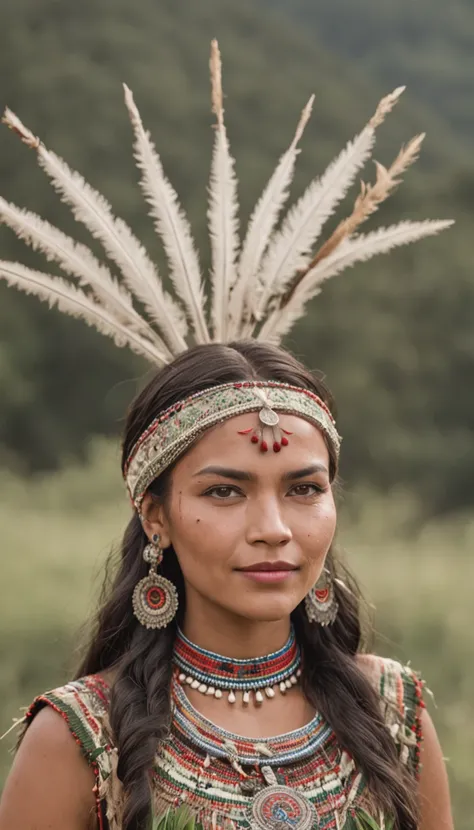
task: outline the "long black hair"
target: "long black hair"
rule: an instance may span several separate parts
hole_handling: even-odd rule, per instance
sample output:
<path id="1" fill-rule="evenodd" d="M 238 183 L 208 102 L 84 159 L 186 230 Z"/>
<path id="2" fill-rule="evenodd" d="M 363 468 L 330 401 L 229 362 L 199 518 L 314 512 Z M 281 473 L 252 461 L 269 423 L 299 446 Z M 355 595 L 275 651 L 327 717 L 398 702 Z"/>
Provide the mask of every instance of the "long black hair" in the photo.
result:
<path id="1" fill-rule="evenodd" d="M 110 708 L 110 721 L 119 755 L 118 771 L 126 796 L 123 830 L 144 830 L 151 812 L 149 773 L 159 744 L 166 736 L 170 721 L 170 689 L 172 653 L 177 621 L 162 630 L 146 630 L 133 615 L 131 598 L 134 587 L 148 570 L 141 554 L 148 541 L 137 514 L 130 521 L 123 538 L 120 563 L 112 584 L 106 588 L 87 652 L 77 676 L 115 669 Z M 373 801 L 383 811 L 396 816 L 396 830 L 416 830 L 416 785 L 401 766 L 395 744 L 382 720 L 379 698 L 356 659 L 361 647 L 362 634 L 359 609 L 359 594 L 355 583 L 345 572 L 344 579 L 349 591 L 335 582 L 339 611 L 334 625 L 323 627 L 309 622 L 301 605 L 291 615 L 304 658 L 303 689 L 308 700 L 319 710 L 335 732 L 342 747 L 353 757 L 364 776 Z M 267 344 L 247 341 L 228 345 L 214 344 L 199 346 L 184 353 L 157 374 L 133 402 L 127 420 L 123 445 L 123 466 L 135 442 L 161 410 L 192 394 L 221 383 L 259 379 L 280 381 L 312 390 L 333 410 L 333 401 L 324 383 L 287 352 Z M 176 585 L 182 615 L 185 602 L 183 578 L 175 552 L 169 547 L 161 567 L 163 574 Z M 169 469 L 151 484 L 150 490 L 156 499 L 166 500 L 170 485 Z M 332 549 L 325 563 L 334 576 L 342 571 Z M 336 459 L 329 445 L 331 480 L 336 476 Z"/>

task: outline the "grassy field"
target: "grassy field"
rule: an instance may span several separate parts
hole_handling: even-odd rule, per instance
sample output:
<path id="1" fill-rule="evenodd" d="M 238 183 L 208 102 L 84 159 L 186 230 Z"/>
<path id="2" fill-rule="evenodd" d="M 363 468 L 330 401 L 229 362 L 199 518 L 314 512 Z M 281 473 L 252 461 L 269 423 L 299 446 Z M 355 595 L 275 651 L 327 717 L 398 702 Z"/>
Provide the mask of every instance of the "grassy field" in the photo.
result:
<path id="1" fill-rule="evenodd" d="M 348 563 L 358 576 L 368 600 L 376 606 L 377 649 L 411 664 L 422 673 L 435 697 L 436 705 L 430 705 L 448 763 L 456 818 L 456 830 L 472 830 L 474 742 L 474 641 L 471 593 L 474 582 L 474 518 L 460 516 L 454 521 L 421 525 L 417 521 L 416 508 L 401 496 L 379 502 L 372 494 L 347 494 L 341 508 L 340 541 Z M 3 547 L 0 614 L 0 734 L 35 694 L 66 680 L 78 641 L 78 630 L 93 606 L 100 584 L 102 565 L 111 547 L 118 541 L 130 511 L 119 474 L 118 450 L 110 445 L 95 445 L 88 468 L 69 467 L 64 472 L 26 484 L 7 474 L 0 478 L 0 529 Z M 0 744 L 0 783 L 8 770 L 10 737 Z"/>

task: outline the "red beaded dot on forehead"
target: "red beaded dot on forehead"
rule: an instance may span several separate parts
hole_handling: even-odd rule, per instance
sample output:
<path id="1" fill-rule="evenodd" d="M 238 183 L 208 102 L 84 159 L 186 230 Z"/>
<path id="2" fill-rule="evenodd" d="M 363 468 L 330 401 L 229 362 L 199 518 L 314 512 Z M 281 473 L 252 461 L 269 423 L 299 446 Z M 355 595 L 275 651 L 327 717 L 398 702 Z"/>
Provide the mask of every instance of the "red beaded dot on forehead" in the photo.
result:
<path id="1" fill-rule="evenodd" d="M 158 476 L 210 428 L 231 418 L 249 412 L 258 412 L 260 425 L 255 429 L 243 429 L 241 434 L 250 436 L 250 440 L 258 446 L 261 452 L 267 452 L 270 445 L 276 453 L 288 444 L 291 433 L 280 426 L 278 413 L 292 414 L 303 418 L 316 426 L 324 435 L 338 458 L 341 440 L 329 408 L 317 395 L 308 389 L 272 381 L 245 381 L 223 384 L 197 393 L 165 410 L 153 421 L 134 446 L 126 465 L 124 475 L 132 502 L 139 511 L 144 494 L 151 483 Z"/>
<path id="2" fill-rule="evenodd" d="M 269 450 L 269 444 L 266 439 L 270 434 L 272 447 L 274 452 L 280 452 L 281 448 L 288 445 L 288 436 L 293 435 L 290 431 L 283 429 L 280 425 L 280 419 L 278 413 L 273 410 L 269 399 L 264 390 L 256 388 L 254 391 L 257 397 L 260 397 L 263 405 L 258 414 L 259 426 L 237 431 L 241 435 L 250 435 L 251 442 L 255 444 L 259 444 L 260 451 L 264 453 Z"/>

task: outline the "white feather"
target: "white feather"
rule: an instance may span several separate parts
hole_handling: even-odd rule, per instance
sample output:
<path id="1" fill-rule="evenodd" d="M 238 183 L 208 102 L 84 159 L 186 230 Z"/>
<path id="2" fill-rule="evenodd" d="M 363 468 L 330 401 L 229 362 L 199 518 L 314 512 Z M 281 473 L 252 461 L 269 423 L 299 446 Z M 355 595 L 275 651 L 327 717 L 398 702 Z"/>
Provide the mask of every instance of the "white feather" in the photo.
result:
<path id="1" fill-rule="evenodd" d="M 128 346 L 137 353 L 155 364 L 166 364 L 168 360 L 168 355 L 159 351 L 154 345 L 125 325 L 116 320 L 109 312 L 90 298 L 80 289 L 68 283 L 63 279 L 39 272 L 17 263 L 4 261 L 0 261 L 0 279 L 5 279 L 7 283 L 27 293 L 32 294 L 49 303 L 50 307 L 57 306 L 61 311 L 84 320 L 87 324 L 96 328 L 102 333 L 112 337 L 118 346 Z"/>
<path id="2" fill-rule="evenodd" d="M 237 182 L 234 170 L 234 161 L 230 153 L 224 119 L 221 58 L 217 40 L 211 41 L 210 70 L 212 96 L 212 110 L 216 117 L 215 136 L 210 175 L 208 217 L 212 261 L 211 284 L 212 288 L 211 321 L 213 328 L 213 340 L 221 342 L 227 340 L 228 328 L 228 305 L 230 294 L 237 276 L 235 262 L 239 246 Z"/>
<path id="3" fill-rule="evenodd" d="M 54 153 L 47 150 L 8 108 L 4 116 L 4 121 L 15 130 L 22 140 L 37 151 L 40 164 L 51 179 L 62 200 L 71 206 L 75 217 L 85 225 L 95 238 L 100 240 L 109 257 L 117 263 L 129 288 L 144 304 L 150 316 L 157 325 L 174 354 L 186 349 L 186 326 L 182 311 L 176 303 L 163 289 L 158 273 L 143 247 L 123 220 L 114 218 L 110 206 L 104 197 L 90 186 L 79 173 L 71 170 L 65 162 Z"/>
<path id="4" fill-rule="evenodd" d="M 224 341 L 227 336 L 228 302 L 231 289 L 235 283 L 236 275 L 235 261 L 239 245 L 238 234 L 238 219 L 237 184 L 234 168 L 234 162 L 230 154 L 225 127 L 216 127 L 216 132 L 210 178 L 208 218 L 212 257 L 211 283 L 212 287 L 212 317 L 214 340 Z"/>
<path id="5" fill-rule="evenodd" d="M 387 228 L 381 228 L 366 235 L 360 235 L 344 241 L 332 254 L 322 261 L 304 277 L 285 306 L 272 312 L 263 325 L 258 335 L 258 339 L 278 343 L 290 330 L 299 318 L 303 316 L 306 304 L 319 293 L 323 282 L 361 261 L 366 261 L 379 254 L 386 253 L 394 248 L 414 242 L 426 237 L 434 235 L 451 226 L 453 222 L 448 220 L 436 221 L 429 220 L 418 222 L 403 222 Z"/>
<path id="6" fill-rule="evenodd" d="M 326 221 L 346 194 L 358 171 L 370 156 L 375 136 L 375 129 L 369 124 L 353 141 L 349 142 L 341 153 L 329 166 L 321 178 L 313 180 L 303 195 L 289 212 L 281 228 L 272 241 L 265 257 L 260 275 L 261 289 L 256 310 L 257 319 L 265 311 L 270 297 L 283 292 L 297 270 L 305 265 L 308 253 L 316 242 Z"/>
<path id="7" fill-rule="evenodd" d="M 229 334 L 231 338 L 240 336 L 239 325 L 243 320 L 245 310 L 249 303 L 249 296 L 254 289 L 262 258 L 268 245 L 280 213 L 289 195 L 289 188 L 293 178 L 295 163 L 299 152 L 297 146 L 310 117 L 314 100 L 313 95 L 303 111 L 290 147 L 282 156 L 275 170 L 265 188 L 251 216 L 239 260 L 237 281 L 231 295 L 229 306 L 229 316 L 231 321 Z"/>
<path id="8" fill-rule="evenodd" d="M 124 84 L 125 100 L 135 134 L 135 159 L 142 174 L 141 185 L 147 201 L 151 208 L 150 214 L 155 220 L 155 228 L 163 242 L 170 266 L 170 274 L 175 290 L 186 308 L 197 342 L 210 342 L 204 312 L 204 294 L 198 257 L 192 237 L 190 226 L 179 203 L 177 194 L 164 173 L 161 161 L 151 140 L 149 134 L 144 128 L 130 89 Z"/>
<path id="9" fill-rule="evenodd" d="M 155 344 L 159 350 L 169 351 L 153 330 L 134 308 L 130 295 L 112 276 L 108 268 L 101 264 L 86 246 L 73 240 L 58 229 L 34 213 L 17 207 L 0 197 L 0 221 L 9 226 L 17 235 L 34 249 L 43 252 L 49 261 L 56 261 L 66 273 L 78 279 L 82 285 L 89 286 L 97 299 L 119 322 L 129 326 L 134 330 L 141 333 Z"/>

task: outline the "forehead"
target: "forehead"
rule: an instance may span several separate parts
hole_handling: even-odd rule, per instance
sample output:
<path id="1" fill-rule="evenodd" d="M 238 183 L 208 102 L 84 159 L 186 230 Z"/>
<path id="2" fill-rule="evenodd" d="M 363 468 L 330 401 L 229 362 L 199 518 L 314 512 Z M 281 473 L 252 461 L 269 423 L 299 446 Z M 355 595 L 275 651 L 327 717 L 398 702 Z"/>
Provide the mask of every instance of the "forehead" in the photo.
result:
<path id="1" fill-rule="evenodd" d="M 212 463 L 221 465 L 225 462 L 241 468 L 245 465 L 245 469 L 293 468 L 297 463 L 319 462 L 329 467 L 329 454 L 322 432 L 314 425 L 302 418 L 294 415 L 279 413 L 279 426 L 288 433 L 288 446 L 282 448 L 281 452 L 276 453 L 272 451 L 273 438 L 271 428 L 265 428 L 265 435 L 269 448 L 268 452 L 261 452 L 258 444 L 250 442 L 252 432 L 261 426 L 256 412 L 232 417 L 208 430 L 187 452 L 176 466 L 176 472 L 182 471 L 190 474 L 193 469 Z M 249 430 L 246 434 L 239 434 Z"/>

